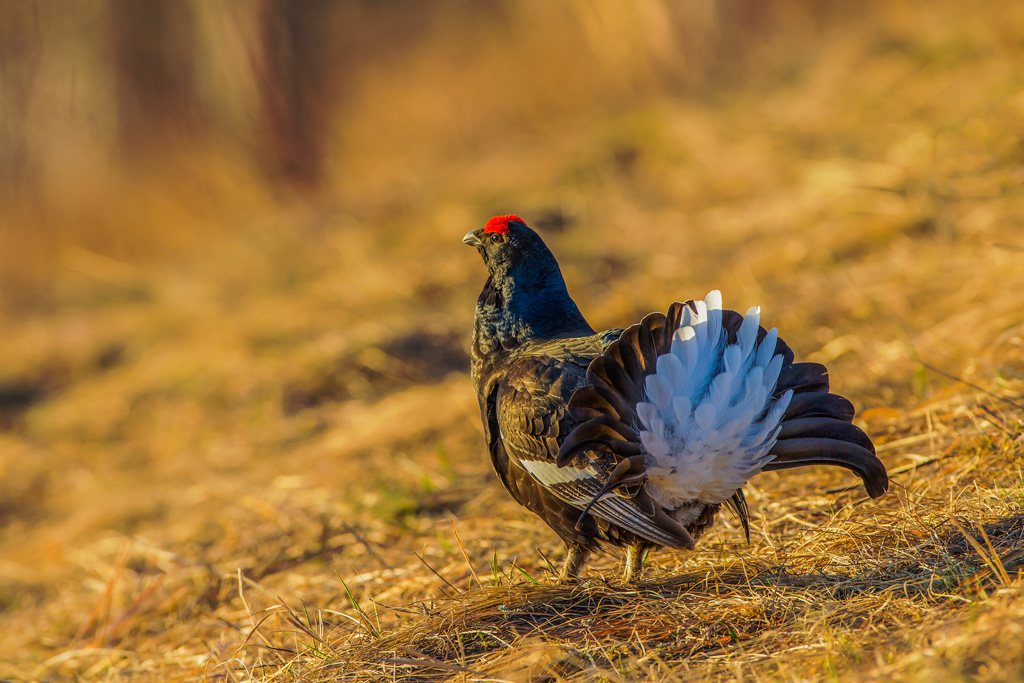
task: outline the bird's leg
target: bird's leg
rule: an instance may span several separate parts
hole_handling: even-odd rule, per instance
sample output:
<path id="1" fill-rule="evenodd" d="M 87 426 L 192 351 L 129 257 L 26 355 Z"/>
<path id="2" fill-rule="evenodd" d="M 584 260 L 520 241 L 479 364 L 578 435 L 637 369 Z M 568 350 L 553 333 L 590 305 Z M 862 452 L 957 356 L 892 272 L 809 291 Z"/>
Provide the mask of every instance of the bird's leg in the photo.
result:
<path id="1" fill-rule="evenodd" d="M 650 544 L 643 541 L 637 541 L 628 546 L 626 551 L 625 566 L 623 577 L 623 582 L 628 584 L 638 582 L 642 572 L 645 553 L 650 548 Z"/>
<path id="2" fill-rule="evenodd" d="M 583 546 L 575 543 L 567 543 L 567 554 L 558 577 L 559 583 L 565 583 L 577 579 L 589 553 Z"/>

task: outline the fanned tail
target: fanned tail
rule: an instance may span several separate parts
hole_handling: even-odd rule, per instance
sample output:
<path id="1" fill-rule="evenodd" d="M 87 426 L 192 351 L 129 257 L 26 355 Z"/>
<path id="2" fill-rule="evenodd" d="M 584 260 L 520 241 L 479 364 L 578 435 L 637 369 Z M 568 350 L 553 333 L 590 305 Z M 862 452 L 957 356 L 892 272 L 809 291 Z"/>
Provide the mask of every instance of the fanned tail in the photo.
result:
<path id="1" fill-rule="evenodd" d="M 720 292 L 714 291 L 703 301 L 672 304 L 666 315 L 654 312 L 626 330 L 587 369 L 588 385 L 577 390 L 569 402 L 569 412 L 583 422 L 562 442 L 557 461 L 561 467 L 595 449 L 612 453 L 617 462 L 600 495 L 625 495 L 650 508 L 651 502 L 670 510 L 692 500 L 726 504 L 739 514 L 746 530 L 746 505 L 740 489 L 756 472 L 819 464 L 838 465 L 859 474 L 870 497 L 878 497 L 888 489 L 888 478 L 868 435 L 851 423 L 855 412 L 848 399 L 829 393 L 828 371 L 818 363 L 793 363 L 794 354 L 773 328 L 770 332 L 759 326 L 759 309 L 750 309 L 746 315 L 722 309 Z"/>

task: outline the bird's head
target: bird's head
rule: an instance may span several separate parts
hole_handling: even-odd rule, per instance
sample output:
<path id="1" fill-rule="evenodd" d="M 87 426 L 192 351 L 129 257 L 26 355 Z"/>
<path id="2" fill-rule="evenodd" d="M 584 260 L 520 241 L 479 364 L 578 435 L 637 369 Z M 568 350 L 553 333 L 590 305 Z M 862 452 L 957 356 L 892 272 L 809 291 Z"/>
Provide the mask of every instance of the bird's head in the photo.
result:
<path id="1" fill-rule="evenodd" d="M 483 227 L 469 232 L 463 238 L 463 243 L 477 248 L 491 276 L 500 276 L 524 269 L 531 270 L 549 265 L 554 260 L 552 255 L 537 233 L 528 227 L 523 219 L 513 214 L 492 217 Z"/>
<path id="2" fill-rule="evenodd" d="M 489 277 L 477 302 L 477 323 L 485 326 L 488 335 L 501 336 L 503 348 L 511 348 L 510 344 L 530 338 L 554 338 L 594 334 L 592 330 L 569 295 L 557 262 L 538 234 L 528 227 L 521 217 L 511 214 L 491 218 L 484 227 L 468 232 L 463 239 L 463 243 L 477 248 L 488 270 Z"/>

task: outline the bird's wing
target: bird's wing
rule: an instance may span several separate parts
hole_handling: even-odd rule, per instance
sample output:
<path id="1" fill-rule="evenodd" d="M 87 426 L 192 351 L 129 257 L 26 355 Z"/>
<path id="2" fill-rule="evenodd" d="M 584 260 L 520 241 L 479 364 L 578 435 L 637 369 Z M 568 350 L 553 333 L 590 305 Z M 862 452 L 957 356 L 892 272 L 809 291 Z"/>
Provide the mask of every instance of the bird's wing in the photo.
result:
<path id="1" fill-rule="evenodd" d="M 532 359 L 547 359 L 552 361 L 569 363 L 585 370 L 593 359 L 602 353 L 606 345 L 601 334 L 591 336 L 545 339 L 547 340 L 532 340 L 524 347 L 523 360 Z M 575 370 L 570 368 L 570 374 L 566 377 L 572 382 L 585 382 L 585 373 L 574 374 Z"/>
<path id="2" fill-rule="evenodd" d="M 492 467 L 504 489 L 512 496 L 512 490 L 508 478 L 509 474 L 508 459 L 500 434 L 497 418 L 496 398 L 497 392 L 497 386 L 493 385 L 485 388 L 487 390 L 481 402 L 481 410 L 486 442 L 491 460 Z"/>
<path id="3" fill-rule="evenodd" d="M 611 329 L 598 333 L 597 338 L 601 346 L 602 352 L 606 350 L 611 343 L 618 340 L 625 328 L 614 328 L 616 329 Z"/>
<path id="4" fill-rule="evenodd" d="M 585 364 L 544 355 L 526 355 L 514 363 L 498 388 L 496 404 L 497 423 L 505 454 L 561 501 L 581 510 L 597 498 L 589 513 L 656 544 L 679 548 L 692 548 L 693 540 L 685 529 L 651 506 L 644 508 L 630 497 L 616 493 L 599 494 L 616 460 L 611 453 L 596 450 L 561 468 L 555 462 L 561 440 L 578 422 L 567 413 L 567 400 L 577 388 L 586 382 Z"/>

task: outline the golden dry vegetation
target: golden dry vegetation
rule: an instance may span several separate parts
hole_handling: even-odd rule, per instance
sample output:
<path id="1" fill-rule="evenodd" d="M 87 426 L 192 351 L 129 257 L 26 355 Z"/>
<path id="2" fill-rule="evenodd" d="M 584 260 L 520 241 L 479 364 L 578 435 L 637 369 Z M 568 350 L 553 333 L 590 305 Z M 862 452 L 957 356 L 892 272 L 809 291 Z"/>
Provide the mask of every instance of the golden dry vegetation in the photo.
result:
<path id="1" fill-rule="evenodd" d="M 1024 5 L 1011 0 L 973 3 L 900 1 L 845 5 L 782 3 L 756 17 L 770 29 L 712 21 L 665 36 L 665 2 L 632 13 L 610 3 L 510 7 L 504 16 L 448 16 L 403 50 L 362 66 L 330 135 L 322 188 L 288 191 L 263 178 L 237 149 L 200 139 L 123 172 L 87 145 L 64 176 L 42 169 L 29 190 L 6 193 L 0 358 L 0 679 L 15 681 L 349 681 L 1024 680 Z M 892 477 L 891 491 L 873 502 L 846 472 L 818 469 L 759 476 L 747 490 L 753 518 L 750 545 L 727 514 L 694 554 L 654 553 L 639 587 L 618 584 L 617 555 L 600 556 L 578 586 L 552 583 L 562 547 L 544 525 L 508 498 L 490 472 L 467 370 L 472 306 L 485 274 L 477 256 L 458 239 L 493 213 L 515 211 L 537 226 L 559 257 L 572 293 L 595 327 L 614 327 L 715 287 L 740 311 L 757 302 L 802 358 L 828 363 L 836 390 L 852 398 Z M 693 48 L 694 40 L 713 35 L 718 47 Z"/>

